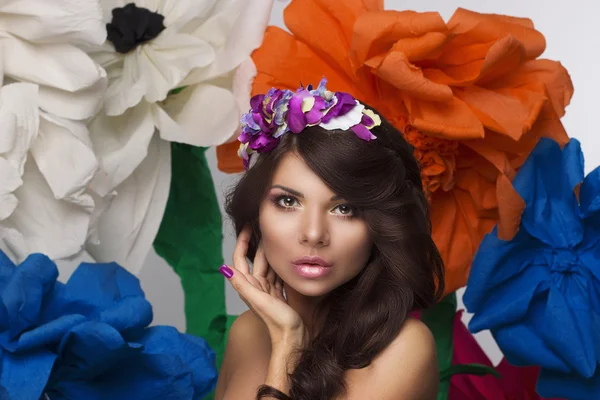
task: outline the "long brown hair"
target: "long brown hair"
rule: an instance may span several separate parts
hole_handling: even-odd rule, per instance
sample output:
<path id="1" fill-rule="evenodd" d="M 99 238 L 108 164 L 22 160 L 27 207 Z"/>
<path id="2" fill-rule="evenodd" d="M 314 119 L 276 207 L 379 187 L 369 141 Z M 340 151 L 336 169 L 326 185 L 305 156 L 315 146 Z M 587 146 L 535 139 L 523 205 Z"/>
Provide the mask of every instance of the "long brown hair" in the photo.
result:
<path id="1" fill-rule="evenodd" d="M 339 130 L 329 131 L 317 126 L 308 127 L 299 134 L 289 133 L 283 135 L 277 148 L 269 153 L 261 154 L 256 163 L 241 179 L 227 197 L 226 211 L 232 219 L 238 234 L 247 223 L 254 228 L 247 256 L 253 260 L 260 239 L 259 220 L 259 207 L 267 192 L 274 172 L 283 155 L 289 152 L 297 153 L 332 191 L 356 207 L 368 227 L 374 245 L 370 259 L 365 268 L 353 279 L 329 293 L 320 306 L 319 310 L 328 310 L 325 324 L 307 349 L 303 350 L 297 366 L 290 376 L 291 384 L 290 397 L 263 384 L 256 397 L 269 396 L 280 399 L 307 400 L 328 399 L 346 392 L 343 371 L 367 367 L 376 356 L 392 342 L 398 334 L 409 312 L 430 307 L 440 299 L 444 290 L 443 261 L 432 239 L 427 200 L 422 188 L 419 165 L 413 153 L 413 149 L 390 123 L 382 119 L 382 124 L 371 131 L 378 138 L 369 142 L 360 139 L 352 132 Z"/>

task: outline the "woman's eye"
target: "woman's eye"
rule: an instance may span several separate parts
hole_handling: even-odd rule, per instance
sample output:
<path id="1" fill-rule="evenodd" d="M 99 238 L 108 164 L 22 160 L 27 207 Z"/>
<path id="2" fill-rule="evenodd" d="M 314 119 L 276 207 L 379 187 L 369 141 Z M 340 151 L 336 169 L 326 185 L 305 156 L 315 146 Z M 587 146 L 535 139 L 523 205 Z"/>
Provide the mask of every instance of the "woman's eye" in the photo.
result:
<path id="1" fill-rule="evenodd" d="M 294 206 L 296 201 L 295 198 L 286 196 L 287 197 L 282 197 L 280 200 L 280 204 L 284 206 L 285 207 L 292 207 Z"/>
<path id="2" fill-rule="evenodd" d="M 349 205 L 340 205 L 335 208 L 340 212 L 338 213 L 345 216 L 349 216 L 353 215 L 354 211 L 352 207 Z"/>

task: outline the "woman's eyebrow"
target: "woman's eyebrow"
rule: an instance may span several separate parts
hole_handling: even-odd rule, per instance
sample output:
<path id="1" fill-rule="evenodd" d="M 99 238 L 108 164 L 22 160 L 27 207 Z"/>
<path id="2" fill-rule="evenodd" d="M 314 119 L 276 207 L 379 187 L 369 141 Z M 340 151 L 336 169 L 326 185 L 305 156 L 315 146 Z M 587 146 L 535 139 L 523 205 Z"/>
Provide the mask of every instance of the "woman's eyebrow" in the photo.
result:
<path id="1" fill-rule="evenodd" d="M 295 196 L 299 197 L 300 198 L 304 198 L 304 197 L 303 193 L 297 191 L 281 185 L 276 184 L 276 185 L 271 186 L 271 189 L 276 188 L 278 188 L 288 192 Z M 335 195 L 331 197 L 330 201 L 335 201 L 340 200 L 343 198 L 339 195 Z"/>

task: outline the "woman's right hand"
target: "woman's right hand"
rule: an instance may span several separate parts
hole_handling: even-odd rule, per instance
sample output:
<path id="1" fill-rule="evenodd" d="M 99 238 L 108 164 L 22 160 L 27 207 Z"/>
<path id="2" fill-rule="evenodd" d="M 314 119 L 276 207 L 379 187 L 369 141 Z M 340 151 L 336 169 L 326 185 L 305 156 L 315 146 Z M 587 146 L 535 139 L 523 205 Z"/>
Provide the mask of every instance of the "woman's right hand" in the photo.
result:
<path id="1" fill-rule="evenodd" d="M 285 344 L 303 348 L 306 344 L 308 337 L 306 328 L 300 316 L 287 302 L 283 294 L 283 283 L 272 268 L 268 264 L 261 244 L 259 244 L 253 264 L 253 269 L 251 274 L 247 258 L 247 252 L 252 229 L 248 226 L 241 231 L 238 237 L 233 256 L 234 266 L 223 265 L 219 270 L 230 282 L 241 298 L 254 313 L 258 317 L 264 322 L 267 327 L 273 345 Z"/>

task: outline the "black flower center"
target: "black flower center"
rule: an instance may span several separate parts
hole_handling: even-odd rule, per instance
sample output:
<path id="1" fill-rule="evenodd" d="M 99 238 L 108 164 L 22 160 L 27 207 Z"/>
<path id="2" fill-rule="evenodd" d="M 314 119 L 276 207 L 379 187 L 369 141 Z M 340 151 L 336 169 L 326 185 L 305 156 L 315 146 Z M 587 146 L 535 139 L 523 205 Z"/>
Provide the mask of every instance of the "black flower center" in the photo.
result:
<path id="1" fill-rule="evenodd" d="M 113 17 L 111 22 L 106 24 L 107 34 L 107 39 L 112 42 L 117 52 L 125 54 L 132 50 L 140 44 L 151 40 L 157 37 L 165 28 L 163 23 L 164 16 L 144 8 L 139 8 L 134 3 L 130 3 L 122 7 L 113 9 L 112 12 Z"/>

